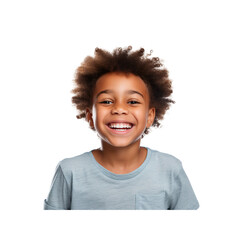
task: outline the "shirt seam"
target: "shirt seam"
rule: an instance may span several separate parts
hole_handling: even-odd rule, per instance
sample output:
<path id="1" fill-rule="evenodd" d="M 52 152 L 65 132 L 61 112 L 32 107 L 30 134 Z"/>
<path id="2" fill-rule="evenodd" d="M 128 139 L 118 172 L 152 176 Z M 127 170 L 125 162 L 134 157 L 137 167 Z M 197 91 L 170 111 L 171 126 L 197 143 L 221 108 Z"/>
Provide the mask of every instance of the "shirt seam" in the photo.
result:
<path id="1" fill-rule="evenodd" d="M 176 175 L 173 173 L 173 181 L 171 183 L 171 202 L 173 202 L 173 196 L 172 198 L 174 191 L 173 187 L 174 188 L 175 179 L 179 176 L 181 171 L 183 170 L 182 164 L 180 161 L 180 168 Z M 172 203 L 171 205 L 172 210 L 173 208 Z"/>
<path id="2" fill-rule="evenodd" d="M 59 165 L 61 170 L 61 171 L 63 175 L 63 177 L 65 181 L 67 186 L 68 192 L 70 199 L 70 207 L 71 205 L 72 200 L 71 191 L 71 187 L 70 189 L 71 184 L 69 183 L 68 182 L 63 170 L 62 166 L 61 165 L 61 161 Z M 66 210 L 68 210 L 67 208 Z"/>

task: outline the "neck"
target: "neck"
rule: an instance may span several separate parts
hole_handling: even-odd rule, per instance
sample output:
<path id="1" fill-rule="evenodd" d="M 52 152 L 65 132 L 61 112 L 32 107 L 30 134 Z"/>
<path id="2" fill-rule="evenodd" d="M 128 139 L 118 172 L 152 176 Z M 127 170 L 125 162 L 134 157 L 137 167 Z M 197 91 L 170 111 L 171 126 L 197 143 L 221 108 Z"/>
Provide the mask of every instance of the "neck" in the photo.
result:
<path id="1" fill-rule="evenodd" d="M 103 141 L 102 142 L 102 146 L 100 150 L 101 152 L 101 159 L 102 163 L 103 163 L 110 168 L 117 169 L 121 170 L 128 169 L 139 164 L 141 157 L 139 157 L 143 154 L 143 150 L 140 146 L 140 140 L 139 140 L 134 143 L 128 146 L 124 147 L 115 147 Z"/>

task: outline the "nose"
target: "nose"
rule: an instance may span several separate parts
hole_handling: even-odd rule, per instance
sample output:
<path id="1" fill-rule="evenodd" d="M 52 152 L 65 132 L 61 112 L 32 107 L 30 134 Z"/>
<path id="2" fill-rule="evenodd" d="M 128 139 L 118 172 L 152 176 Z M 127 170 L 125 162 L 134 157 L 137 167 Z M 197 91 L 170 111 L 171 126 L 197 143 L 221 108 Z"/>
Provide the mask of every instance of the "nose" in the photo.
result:
<path id="1" fill-rule="evenodd" d="M 115 103 L 112 108 L 111 113 L 114 114 L 128 114 L 128 111 L 127 106 L 126 106 L 123 104 L 119 103 Z"/>

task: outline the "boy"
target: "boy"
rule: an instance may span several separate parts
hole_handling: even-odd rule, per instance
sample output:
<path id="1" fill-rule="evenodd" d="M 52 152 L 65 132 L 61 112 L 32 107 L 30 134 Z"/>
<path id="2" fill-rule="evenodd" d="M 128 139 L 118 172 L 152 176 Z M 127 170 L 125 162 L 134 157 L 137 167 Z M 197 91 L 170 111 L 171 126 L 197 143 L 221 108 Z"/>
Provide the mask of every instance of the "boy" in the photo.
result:
<path id="1" fill-rule="evenodd" d="M 81 113 L 76 118 L 86 118 L 92 130 L 96 131 L 101 140 L 101 148 L 90 151 L 77 156 L 60 161 L 56 169 L 48 197 L 44 202 L 44 209 L 61 210 L 88 210 L 92 209 L 105 210 L 109 209 L 114 210 L 149 209 L 154 210 L 198 209 L 199 205 L 193 190 L 179 160 L 172 156 L 140 145 L 141 138 L 148 133 L 151 126 L 159 126 L 165 112 L 174 101 L 168 98 L 172 94 L 171 83 L 168 77 L 168 70 L 161 68 L 162 64 L 158 58 L 149 59 L 149 55 L 144 56 L 144 48 L 133 52 L 131 46 L 125 49 L 117 48 L 112 53 L 96 48 L 94 57 L 88 56 L 77 70 L 75 80 L 76 88 L 71 91 L 75 94 L 71 99 Z"/>

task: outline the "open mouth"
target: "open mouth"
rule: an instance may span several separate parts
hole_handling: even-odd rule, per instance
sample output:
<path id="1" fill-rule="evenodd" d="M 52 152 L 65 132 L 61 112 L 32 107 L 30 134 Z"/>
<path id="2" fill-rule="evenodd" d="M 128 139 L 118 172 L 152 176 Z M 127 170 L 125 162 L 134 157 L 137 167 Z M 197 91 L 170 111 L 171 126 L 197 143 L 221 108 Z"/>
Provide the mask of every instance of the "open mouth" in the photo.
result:
<path id="1" fill-rule="evenodd" d="M 131 123 L 110 123 L 106 125 L 113 131 L 119 133 L 124 133 L 128 132 L 132 129 L 134 125 Z"/>

